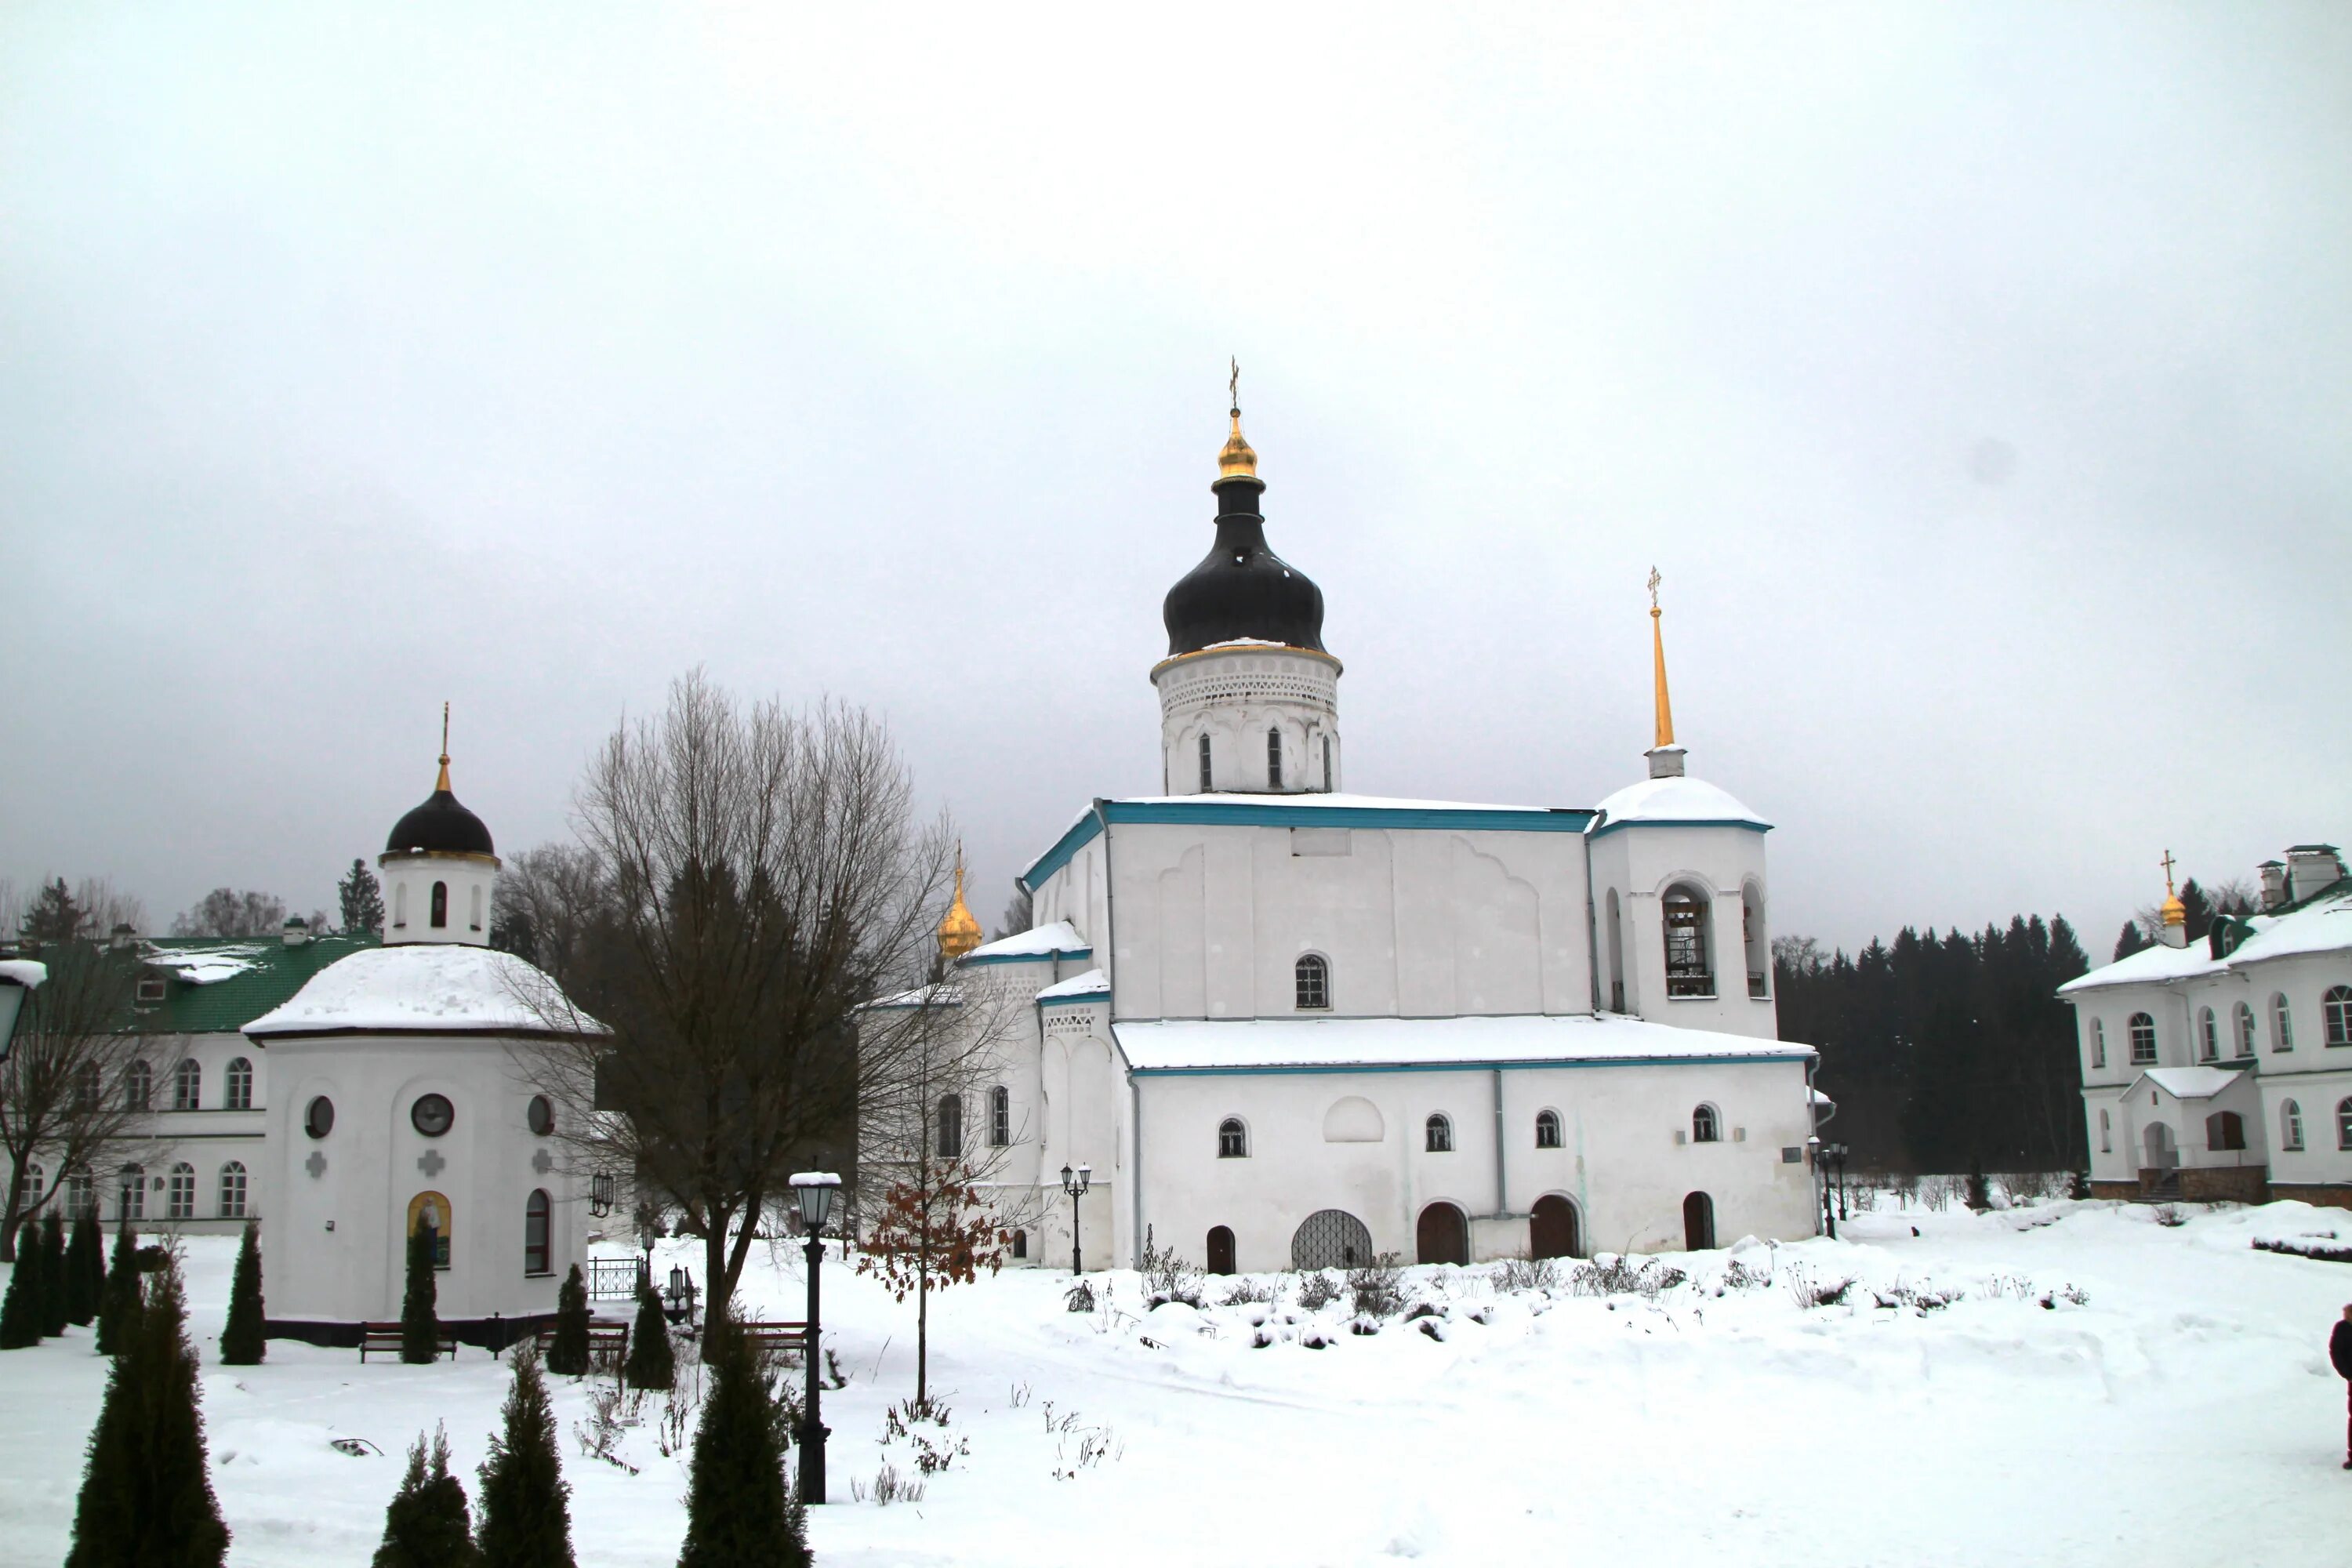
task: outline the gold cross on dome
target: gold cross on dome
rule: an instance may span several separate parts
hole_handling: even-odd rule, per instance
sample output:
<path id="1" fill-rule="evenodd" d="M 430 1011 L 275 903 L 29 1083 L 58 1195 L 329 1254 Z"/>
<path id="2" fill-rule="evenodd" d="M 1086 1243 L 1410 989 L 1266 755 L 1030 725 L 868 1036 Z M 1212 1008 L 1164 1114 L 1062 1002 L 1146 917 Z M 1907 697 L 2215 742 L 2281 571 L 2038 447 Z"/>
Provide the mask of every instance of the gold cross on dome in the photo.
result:
<path id="1" fill-rule="evenodd" d="M 2168 892 L 2168 897 L 2174 895 L 2173 872 L 2176 862 L 2168 847 L 2160 862 L 2166 873 Z"/>
<path id="2" fill-rule="evenodd" d="M 1238 416 L 1238 363 L 1237 357 L 1231 360 L 1231 374 L 1229 381 L 1229 391 L 1230 405 L 1234 414 Z"/>
<path id="3" fill-rule="evenodd" d="M 1658 607 L 1658 591 L 1663 580 L 1661 574 L 1654 564 L 1647 580 L 1647 585 L 1650 595 L 1654 610 Z"/>

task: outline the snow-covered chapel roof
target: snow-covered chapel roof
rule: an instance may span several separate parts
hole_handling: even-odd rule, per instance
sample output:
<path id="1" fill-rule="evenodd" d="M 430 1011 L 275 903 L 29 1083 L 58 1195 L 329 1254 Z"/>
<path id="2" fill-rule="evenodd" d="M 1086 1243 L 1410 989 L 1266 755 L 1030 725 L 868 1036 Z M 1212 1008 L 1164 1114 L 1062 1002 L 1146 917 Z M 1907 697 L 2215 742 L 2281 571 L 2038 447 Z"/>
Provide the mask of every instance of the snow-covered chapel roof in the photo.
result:
<path id="1" fill-rule="evenodd" d="M 1531 1066 L 1600 1066 L 1726 1060 L 1806 1060 L 1817 1053 L 1806 1044 L 1666 1026 L 1622 1016 L 1570 1015 L 1424 1018 L 1342 1017 L 1118 1022 L 1111 1026 L 1131 1068 L 1138 1073 L 1199 1073 Z"/>
<path id="2" fill-rule="evenodd" d="M 1724 825 L 1767 830 L 1771 826 L 1728 793 L 1717 786 L 1693 777 L 1679 775 L 1643 780 L 1612 794 L 1602 801 L 1589 834 L 1599 837 L 1617 827 L 1639 823 L 1652 826 Z"/>
<path id="3" fill-rule="evenodd" d="M 2252 931 L 2233 950 L 2216 957 L 2210 940 L 2198 939 L 2179 949 L 2159 942 L 2094 970 L 2059 987 L 2059 995 L 2071 995 L 2114 986 L 2149 984 L 2228 973 L 2265 961 L 2309 953 L 2352 950 L 2352 879 L 2346 879 L 2278 914 L 2254 914 L 2244 922 Z"/>
<path id="4" fill-rule="evenodd" d="M 1005 963 L 1049 959 L 1091 953 L 1091 946 L 1069 921 L 1054 921 L 975 947 L 958 961 L 961 964 Z"/>
<path id="5" fill-rule="evenodd" d="M 248 1037 L 373 1033 L 599 1034 L 608 1032 L 604 1025 L 577 1010 L 549 976 L 520 957 L 488 948 L 451 943 L 415 943 L 362 950 L 340 960 L 312 977 L 290 1001 L 243 1026 Z"/>

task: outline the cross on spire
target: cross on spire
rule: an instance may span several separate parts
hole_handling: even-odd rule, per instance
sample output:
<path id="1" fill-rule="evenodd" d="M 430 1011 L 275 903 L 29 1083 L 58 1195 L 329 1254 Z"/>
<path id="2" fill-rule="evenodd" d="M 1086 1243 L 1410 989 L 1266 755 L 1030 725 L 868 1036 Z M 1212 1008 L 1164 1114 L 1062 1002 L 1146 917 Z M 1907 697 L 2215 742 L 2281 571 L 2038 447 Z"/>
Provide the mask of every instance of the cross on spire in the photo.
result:
<path id="1" fill-rule="evenodd" d="M 1647 585 L 1651 599 L 1654 614 L 1659 610 L 1658 591 L 1663 580 L 1659 572 L 1654 564 L 1647 580 Z"/>
<path id="2" fill-rule="evenodd" d="M 1238 365 L 1237 357 L 1231 359 L 1231 374 L 1229 381 L 1229 397 L 1231 411 L 1234 416 L 1238 417 Z"/>
<path id="3" fill-rule="evenodd" d="M 2168 897 L 2175 896 L 2176 890 L 2174 886 L 2173 872 L 2176 862 L 2168 847 L 2165 852 L 2160 862 L 2165 871 Z"/>

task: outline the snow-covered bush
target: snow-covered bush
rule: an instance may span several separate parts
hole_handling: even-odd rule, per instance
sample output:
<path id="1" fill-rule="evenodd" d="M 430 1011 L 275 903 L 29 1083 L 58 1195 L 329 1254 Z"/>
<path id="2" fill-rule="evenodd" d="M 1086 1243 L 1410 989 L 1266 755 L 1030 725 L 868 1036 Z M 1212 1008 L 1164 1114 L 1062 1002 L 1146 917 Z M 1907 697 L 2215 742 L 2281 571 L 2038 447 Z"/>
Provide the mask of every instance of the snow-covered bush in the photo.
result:
<path id="1" fill-rule="evenodd" d="M 1097 1300 L 1091 1286 L 1085 1279 L 1079 1279 L 1074 1282 L 1065 1293 L 1066 1309 L 1071 1313 L 1091 1313 L 1097 1310 Z"/>
<path id="2" fill-rule="evenodd" d="M 1792 1265 L 1787 1271 L 1785 1285 L 1791 1298 L 1801 1310 L 1823 1308 L 1843 1303 L 1855 1282 L 1851 1277 L 1816 1279 L 1801 1265 Z"/>
<path id="3" fill-rule="evenodd" d="M 1368 1263 L 1348 1271 L 1347 1281 L 1354 1311 L 1360 1316 L 1381 1318 L 1395 1315 L 1403 1307 L 1402 1271 L 1396 1253 L 1387 1252 L 1379 1254 Z"/>
<path id="4" fill-rule="evenodd" d="M 1565 1279 L 1558 1259 L 1515 1258 L 1503 1260 L 1492 1278 L 1496 1288 L 1508 1292 L 1549 1292 L 1562 1289 Z"/>
<path id="5" fill-rule="evenodd" d="M 1271 1305 L 1278 1300 L 1279 1290 L 1276 1285 L 1244 1277 L 1237 1279 L 1227 1288 L 1223 1302 L 1224 1306 Z"/>
<path id="6" fill-rule="evenodd" d="M 1204 1306 L 1202 1289 L 1202 1279 L 1172 1247 L 1159 1248 L 1148 1239 L 1140 1264 L 1146 1307 L 1154 1307 L 1169 1302 L 1180 1302 L 1197 1310 Z"/>
<path id="7" fill-rule="evenodd" d="M 2164 1204 L 2154 1206 L 2150 1216 L 2157 1225 L 2167 1227 L 2179 1227 L 2186 1225 L 2189 1216 L 2179 1205 L 2173 1204 Z"/>
<path id="8" fill-rule="evenodd" d="M 1637 1262 L 1622 1255 L 1601 1254 L 1576 1270 L 1569 1284 L 1570 1294 L 1589 1297 L 1635 1295 L 1654 1301 L 1660 1294 L 1684 1283 L 1688 1277 L 1684 1270 L 1648 1258 Z"/>
<path id="9" fill-rule="evenodd" d="M 1298 1302 L 1302 1310 L 1310 1312 L 1319 1310 L 1339 1297 L 1340 1288 L 1328 1270 L 1310 1270 L 1303 1277 Z"/>

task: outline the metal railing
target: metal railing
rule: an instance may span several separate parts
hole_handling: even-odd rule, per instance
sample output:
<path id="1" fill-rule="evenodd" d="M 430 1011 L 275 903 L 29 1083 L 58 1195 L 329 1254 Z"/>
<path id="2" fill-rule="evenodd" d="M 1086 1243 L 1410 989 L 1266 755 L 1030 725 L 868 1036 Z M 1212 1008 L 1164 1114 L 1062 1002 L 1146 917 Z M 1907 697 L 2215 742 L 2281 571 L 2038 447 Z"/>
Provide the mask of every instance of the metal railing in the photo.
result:
<path id="1" fill-rule="evenodd" d="M 584 1266 L 590 1300 L 634 1300 L 646 1277 L 644 1261 L 636 1258 L 591 1258 Z"/>
<path id="2" fill-rule="evenodd" d="M 1712 973 L 1670 973 L 1667 977 L 1667 990 L 1669 997 L 1712 998 L 1716 994 Z"/>

